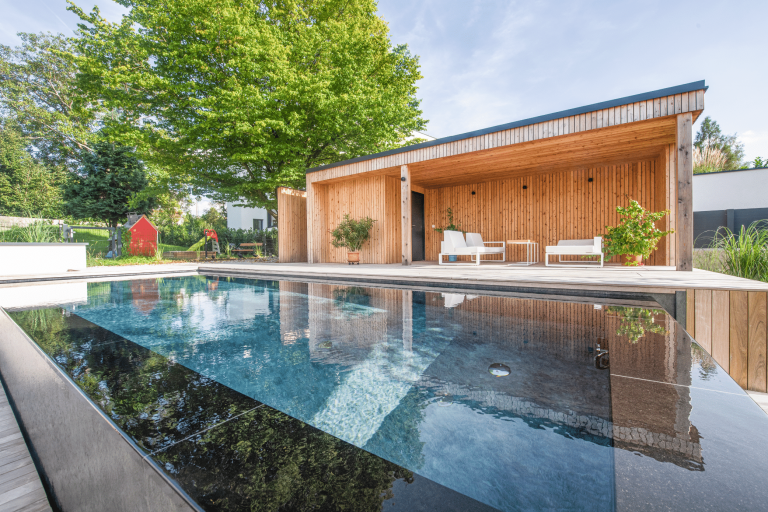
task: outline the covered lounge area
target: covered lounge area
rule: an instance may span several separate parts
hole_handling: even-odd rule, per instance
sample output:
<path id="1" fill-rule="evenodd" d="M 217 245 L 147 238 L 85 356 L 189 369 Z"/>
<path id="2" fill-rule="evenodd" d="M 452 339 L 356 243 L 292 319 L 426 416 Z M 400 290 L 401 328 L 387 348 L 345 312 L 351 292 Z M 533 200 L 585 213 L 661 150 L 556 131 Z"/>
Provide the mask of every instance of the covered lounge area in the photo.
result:
<path id="1" fill-rule="evenodd" d="M 354 218 L 369 216 L 375 220 L 370 239 L 361 251 L 361 263 L 401 263 L 406 266 L 415 261 L 437 261 L 443 235 L 436 230 L 449 225 L 448 210 L 462 231 L 481 234 L 484 240 L 530 240 L 537 243 L 538 261 L 544 262 L 545 247 L 561 240 L 588 239 L 603 234 L 605 226 L 618 223 L 617 206 L 626 206 L 632 198 L 650 211 L 670 210 L 658 227 L 676 232 L 663 239 L 646 264 L 692 271 L 692 125 L 704 109 L 705 83 L 701 81 L 559 112 L 307 170 L 306 191 L 280 190 L 279 199 L 280 262 L 345 263 L 346 251 L 332 247 L 329 233 L 347 213 Z M 506 261 L 516 260 L 519 247 L 507 244 Z"/>

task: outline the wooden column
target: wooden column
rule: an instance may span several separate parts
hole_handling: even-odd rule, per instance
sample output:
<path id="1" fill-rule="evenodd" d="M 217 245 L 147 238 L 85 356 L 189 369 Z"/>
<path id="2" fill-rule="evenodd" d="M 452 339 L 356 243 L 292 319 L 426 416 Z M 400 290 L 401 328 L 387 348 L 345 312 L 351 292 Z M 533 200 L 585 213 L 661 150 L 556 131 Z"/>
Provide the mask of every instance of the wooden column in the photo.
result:
<path id="1" fill-rule="evenodd" d="M 412 261 L 412 233 L 411 210 L 411 180 L 410 171 L 407 165 L 401 165 L 401 213 L 402 253 L 402 265 L 410 265 Z"/>
<path id="2" fill-rule="evenodd" d="M 677 182 L 677 194 L 676 243 L 677 247 L 676 256 L 676 271 L 693 271 L 693 222 L 692 199 L 693 158 L 692 113 L 677 114 L 676 146 L 677 150 L 676 166 Z"/>
<path id="3" fill-rule="evenodd" d="M 413 333 L 412 295 L 414 293 L 410 290 L 402 290 L 402 316 L 403 320 L 402 327 L 402 332 L 403 350 L 408 352 L 412 351 Z"/>

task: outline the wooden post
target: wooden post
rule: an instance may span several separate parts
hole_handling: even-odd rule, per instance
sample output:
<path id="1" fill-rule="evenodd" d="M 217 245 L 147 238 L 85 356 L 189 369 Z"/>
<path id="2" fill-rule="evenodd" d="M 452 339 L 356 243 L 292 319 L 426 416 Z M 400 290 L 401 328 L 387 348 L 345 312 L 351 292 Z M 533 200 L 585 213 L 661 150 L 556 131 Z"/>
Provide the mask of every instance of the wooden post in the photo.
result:
<path id="1" fill-rule="evenodd" d="M 411 211 L 411 178 L 409 169 L 407 165 L 401 165 L 401 212 L 402 254 L 402 265 L 410 265 L 412 261 L 412 234 Z"/>
<path id="2" fill-rule="evenodd" d="M 693 271 L 693 222 L 692 199 L 693 157 L 692 152 L 693 148 L 692 131 L 692 113 L 677 114 L 676 146 L 677 150 L 676 166 L 677 174 L 677 194 L 676 243 L 677 247 L 676 256 L 676 271 Z"/>
<path id="3" fill-rule="evenodd" d="M 316 262 L 314 255 L 315 251 L 313 235 L 313 220 L 316 206 L 315 201 L 315 193 L 313 185 L 308 176 L 306 182 L 307 210 L 307 214 L 306 218 L 307 226 L 306 237 L 307 235 L 307 261 L 310 265 Z"/>
<path id="4" fill-rule="evenodd" d="M 412 297 L 414 293 L 410 290 L 402 290 L 402 311 L 403 317 L 402 332 L 403 350 L 407 352 L 412 351 L 413 331 Z"/>

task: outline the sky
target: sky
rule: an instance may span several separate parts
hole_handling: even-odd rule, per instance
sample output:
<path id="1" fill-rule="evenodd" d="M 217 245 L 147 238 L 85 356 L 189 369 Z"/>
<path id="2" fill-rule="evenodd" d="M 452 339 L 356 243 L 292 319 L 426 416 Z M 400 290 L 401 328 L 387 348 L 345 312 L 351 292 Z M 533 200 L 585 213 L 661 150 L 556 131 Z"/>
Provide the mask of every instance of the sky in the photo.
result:
<path id="1" fill-rule="evenodd" d="M 412 53 L 420 57 L 422 78 L 418 93 L 425 118 L 429 120 L 426 132 L 435 137 L 448 136 L 553 112 L 705 79 L 709 87 L 705 100 L 705 114 L 717 121 L 726 134 L 736 134 L 745 147 L 747 160 L 768 156 L 768 101 L 762 102 L 768 91 L 767 41 L 763 29 L 768 16 L 768 0 L 718 2 L 710 1 L 589 1 L 431 0 L 379 0 L 379 13 L 388 22 L 393 44 L 407 43 Z M 61 32 L 71 36 L 79 20 L 66 10 L 65 0 L 0 0 L 0 44 L 15 45 L 19 42 L 16 32 Z M 117 21 L 125 9 L 109 0 L 98 0 L 99 9 L 108 20 Z M 75 0 L 88 11 L 94 0 Z"/>

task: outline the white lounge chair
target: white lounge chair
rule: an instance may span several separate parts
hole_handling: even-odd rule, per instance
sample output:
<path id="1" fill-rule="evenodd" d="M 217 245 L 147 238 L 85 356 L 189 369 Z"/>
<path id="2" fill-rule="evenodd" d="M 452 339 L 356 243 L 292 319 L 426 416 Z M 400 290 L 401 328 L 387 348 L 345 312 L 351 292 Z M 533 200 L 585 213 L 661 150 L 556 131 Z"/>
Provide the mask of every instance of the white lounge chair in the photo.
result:
<path id="1" fill-rule="evenodd" d="M 481 235 L 478 233 L 467 233 L 466 238 L 466 243 L 468 247 L 475 247 L 479 248 L 478 255 L 501 254 L 502 258 L 501 262 L 505 262 L 506 252 L 506 242 L 502 241 L 484 242 Z M 485 244 L 501 244 L 501 247 L 489 247 Z M 480 260 L 479 258 L 478 258 L 478 265 Z M 499 260 L 491 260 L 495 262 Z"/>
<path id="2" fill-rule="evenodd" d="M 441 251 L 439 255 L 439 265 L 468 265 L 464 262 L 454 263 L 447 263 L 443 262 L 443 256 L 470 256 L 471 261 L 476 265 L 480 264 L 480 255 L 485 254 L 501 254 L 505 257 L 505 247 L 485 247 L 482 238 L 479 234 L 468 234 L 468 239 L 472 240 L 472 245 L 467 244 L 461 232 L 447 230 L 443 232 L 445 238 L 441 243 Z M 491 243 L 500 243 L 498 242 L 488 242 Z M 504 245 L 506 243 L 500 242 Z"/>
<path id="3" fill-rule="evenodd" d="M 576 267 L 583 268 L 598 267 L 602 267 L 604 262 L 604 258 L 602 250 L 602 237 L 594 237 L 593 239 L 573 240 L 560 240 L 557 246 L 546 246 L 545 257 L 545 266 Z M 588 262 L 584 261 L 564 262 L 562 256 L 599 256 L 601 260 Z M 550 264 L 549 259 L 550 255 L 554 256 L 558 256 L 558 264 Z"/>

